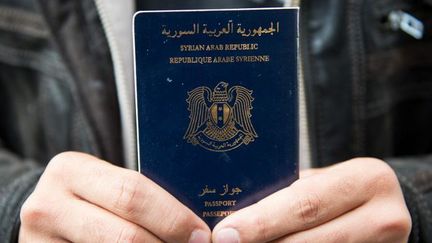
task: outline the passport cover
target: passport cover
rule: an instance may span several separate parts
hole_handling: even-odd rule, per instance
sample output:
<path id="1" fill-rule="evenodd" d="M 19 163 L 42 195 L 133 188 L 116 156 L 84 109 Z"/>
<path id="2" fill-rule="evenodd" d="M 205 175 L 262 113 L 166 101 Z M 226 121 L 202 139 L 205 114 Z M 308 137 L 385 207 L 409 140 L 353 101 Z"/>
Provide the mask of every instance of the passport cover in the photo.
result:
<path id="1" fill-rule="evenodd" d="M 297 65 L 298 35 L 298 8 L 272 8 L 266 9 L 206 10 L 182 11 L 145 11 L 136 13 L 134 20 L 134 32 L 137 128 L 139 165 L 140 172 L 160 185 L 201 217 L 212 228 L 223 218 L 241 208 L 254 203 L 274 192 L 288 186 L 298 178 L 298 96 Z"/>

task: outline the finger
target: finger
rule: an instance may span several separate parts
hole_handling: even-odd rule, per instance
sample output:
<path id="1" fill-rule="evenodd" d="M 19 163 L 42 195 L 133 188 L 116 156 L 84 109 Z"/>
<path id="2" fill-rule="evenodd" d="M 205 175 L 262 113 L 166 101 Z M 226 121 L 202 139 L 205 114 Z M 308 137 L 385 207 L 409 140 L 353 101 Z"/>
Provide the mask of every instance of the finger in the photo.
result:
<path id="1" fill-rule="evenodd" d="M 213 235 L 213 239 L 218 243 L 218 238 L 225 239 L 228 237 L 237 237 L 243 242 L 267 242 L 281 237 L 284 235 L 301 231 L 311 228 L 324 223 L 367 202 L 374 194 L 374 179 L 369 179 L 379 177 L 382 173 L 379 171 L 388 171 L 387 166 L 380 166 L 383 168 L 372 171 L 367 171 L 369 162 L 357 163 L 354 160 L 334 167 L 330 170 L 298 180 L 291 186 L 276 193 L 249 207 L 243 209 L 226 218 L 215 227 Z M 224 229 L 233 229 L 236 231 L 224 231 Z"/>
<path id="2" fill-rule="evenodd" d="M 70 243 L 72 242 L 59 238 L 48 237 L 42 236 L 38 236 L 32 235 L 34 236 L 30 237 L 30 240 L 22 240 L 24 241 L 19 240 L 19 243 Z"/>
<path id="3" fill-rule="evenodd" d="M 25 242 L 36 242 L 40 239 L 45 239 L 41 242 L 110 242 L 118 240 L 114 242 L 162 242 L 146 230 L 88 202 L 73 198 L 68 198 L 61 193 L 57 193 L 58 199 L 46 197 L 46 200 L 42 200 L 36 196 L 31 196 L 36 198 L 26 203 L 22 211 L 22 217 L 26 223 L 22 224 L 20 232 L 20 238 Z"/>
<path id="4" fill-rule="evenodd" d="M 317 242 L 328 243 L 351 242 L 371 242 L 394 243 L 407 243 L 410 230 L 410 225 L 406 218 L 409 217 L 409 212 L 400 209 L 405 207 L 402 201 L 389 200 L 383 201 L 374 201 L 362 206 L 320 226 L 275 240 L 273 243 L 304 242 Z"/>
<path id="5" fill-rule="evenodd" d="M 300 171 L 300 178 L 304 178 L 318 174 L 323 172 L 325 170 L 323 169 L 306 169 L 308 170 L 304 170 Z"/>
<path id="6" fill-rule="evenodd" d="M 63 180 L 75 195 L 103 208 L 115 214 L 148 230 L 158 237 L 167 242 L 186 242 L 192 239 L 199 239 L 200 242 L 210 242 L 210 231 L 207 225 L 189 209 L 171 195 L 156 184 L 144 176 L 136 172 L 116 167 L 106 162 L 91 156 L 78 153 L 66 153 L 55 159 L 61 161 L 55 170 L 61 170 L 58 174 L 63 175 L 68 174 Z"/>
<path id="7" fill-rule="evenodd" d="M 55 225 L 52 229 L 53 233 L 56 237 L 61 237 L 71 242 L 140 242 L 162 242 L 161 240 L 145 229 L 137 225 L 127 221 L 105 210 L 87 202 L 77 199 L 70 199 L 67 203 L 62 205 L 69 210 L 59 213 L 59 216 Z"/>
<path id="8" fill-rule="evenodd" d="M 25 229 L 23 231 L 22 227 L 20 230 L 18 242 L 21 243 L 70 243 L 70 241 L 68 241 L 62 238 L 49 236 L 45 234 L 41 234 L 40 232 L 32 232 Z"/>

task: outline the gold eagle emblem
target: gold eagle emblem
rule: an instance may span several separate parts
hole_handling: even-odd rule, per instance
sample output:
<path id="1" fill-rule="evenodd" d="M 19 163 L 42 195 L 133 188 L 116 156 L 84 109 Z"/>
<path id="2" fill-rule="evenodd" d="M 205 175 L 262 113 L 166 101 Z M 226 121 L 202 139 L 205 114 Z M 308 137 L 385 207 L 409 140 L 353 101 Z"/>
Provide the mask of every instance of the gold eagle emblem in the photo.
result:
<path id="1" fill-rule="evenodd" d="M 252 124 L 251 117 L 252 103 L 254 99 L 252 96 L 253 91 L 241 86 L 233 86 L 228 91 L 228 83 L 224 82 L 219 82 L 212 92 L 210 88 L 203 86 L 196 88 L 188 93 L 187 103 L 190 114 L 190 122 L 184 138 L 188 142 L 194 145 L 198 145 L 210 151 L 221 152 L 229 151 L 237 148 L 243 144 L 247 145 L 254 141 L 258 136 Z"/>

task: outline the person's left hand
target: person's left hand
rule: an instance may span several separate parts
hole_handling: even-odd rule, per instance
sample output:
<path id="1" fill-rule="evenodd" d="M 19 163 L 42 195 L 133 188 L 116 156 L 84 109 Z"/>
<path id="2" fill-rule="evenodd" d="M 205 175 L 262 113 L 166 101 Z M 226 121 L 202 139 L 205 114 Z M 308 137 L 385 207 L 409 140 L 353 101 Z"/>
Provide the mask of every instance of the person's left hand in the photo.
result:
<path id="1" fill-rule="evenodd" d="M 322 169 L 308 170 L 301 174 L 301 178 L 289 187 L 277 192 L 262 200 L 229 216 L 219 223 L 213 231 L 213 242 L 219 243 L 246 242 L 250 243 L 257 242 L 387 242 L 392 243 L 407 242 L 411 228 L 411 219 L 397 178 L 393 170 L 384 162 L 376 159 L 360 158 Z"/>

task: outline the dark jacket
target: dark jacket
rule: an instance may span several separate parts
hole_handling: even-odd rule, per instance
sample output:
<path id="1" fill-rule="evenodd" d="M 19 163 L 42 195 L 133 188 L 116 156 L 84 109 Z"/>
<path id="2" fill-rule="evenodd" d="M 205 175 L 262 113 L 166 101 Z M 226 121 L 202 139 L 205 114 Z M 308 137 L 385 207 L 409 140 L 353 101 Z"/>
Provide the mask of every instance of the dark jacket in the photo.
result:
<path id="1" fill-rule="evenodd" d="M 396 170 L 413 220 L 413 227 L 410 242 L 432 242 L 432 155 L 432 125 L 432 71 L 430 23 L 431 8 L 426 1 L 382 0 L 304 0 L 301 4 L 301 52 L 306 91 L 312 161 L 316 167 L 325 166 L 357 156 L 372 156 L 384 159 Z M 123 164 L 125 154 L 122 147 L 121 119 L 111 53 L 98 11 L 93 0 L 0 0 L 0 242 L 16 242 L 19 226 L 19 213 L 22 203 L 33 189 L 45 166 L 53 156 L 63 151 L 73 150 L 90 153 L 119 165 Z M 417 40 L 398 30 L 392 30 L 388 24 L 388 14 L 394 10 L 403 10 L 423 20 L 426 25 L 426 34 L 422 40 Z M 245 0 L 242 4 L 252 7 L 281 4 L 276 1 L 262 2 Z M 238 7 L 239 1 L 220 1 L 226 7 Z M 147 8 L 159 8 L 157 1 L 148 1 Z M 202 8 L 213 1 L 198 1 Z M 173 1 L 169 7 L 173 4 L 187 1 Z"/>

